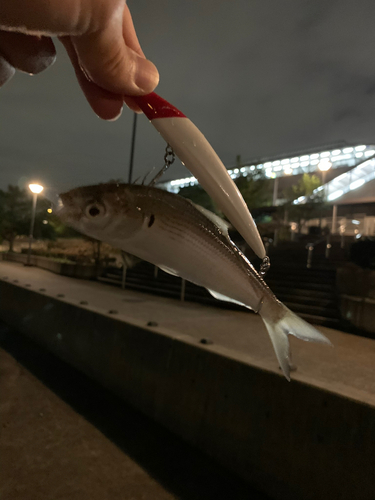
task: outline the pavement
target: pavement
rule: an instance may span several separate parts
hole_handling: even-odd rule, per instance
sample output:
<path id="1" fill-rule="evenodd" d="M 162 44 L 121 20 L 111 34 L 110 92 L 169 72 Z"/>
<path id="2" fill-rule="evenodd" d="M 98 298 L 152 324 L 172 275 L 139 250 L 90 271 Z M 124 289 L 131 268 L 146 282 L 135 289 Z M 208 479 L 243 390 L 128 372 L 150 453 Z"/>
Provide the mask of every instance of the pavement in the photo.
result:
<path id="1" fill-rule="evenodd" d="M 120 320 L 146 326 L 150 323 L 154 326 L 170 332 L 174 337 L 185 336 L 200 342 L 204 339 L 207 349 L 217 349 L 241 361 L 281 374 L 271 343 L 260 316 L 247 311 L 231 311 L 188 302 L 181 302 L 170 299 L 117 288 L 112 286 L 93 281 L 80 280 L 57 275 L 35 267 L 26 267 L 17 263 L 0 261 L 0 280 L 6 280 L 14 284 L 77 306 L 86 308 L 106 315 L 110 314 Z M 293 357 L 293 361 L 297 368 L 292 374 L 292 378 L 333 392 L 375 406 L 375 340 L 361 337 L 320 326 L 316 327 L 330 339 L 334 347 L 305 342 L 289 336 Z"/>
<path id="2" fill-rule="evenodd" d="M 5 500 L 156 500 L 216 500 L 220 498 L 242 500 L 266 500 L 265 496 L 258 494 L 247 484 L 143 415 L 72 367 L 0 322 L 0 405 L 1 430 L 0 451 L 0 499 Z"/>

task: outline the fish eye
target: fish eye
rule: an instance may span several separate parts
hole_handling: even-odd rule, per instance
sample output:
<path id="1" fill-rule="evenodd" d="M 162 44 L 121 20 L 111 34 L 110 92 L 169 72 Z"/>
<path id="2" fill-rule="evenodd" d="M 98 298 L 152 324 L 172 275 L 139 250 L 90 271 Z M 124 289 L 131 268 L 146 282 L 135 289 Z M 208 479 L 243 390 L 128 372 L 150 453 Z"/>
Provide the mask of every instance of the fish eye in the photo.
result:
<path id="1" fill-rule="evenodd" d="M 91 203 L 86 207 L 85 211 L 86 215 L 90 218 L 95 218 L 99 216 L 101 216 L 105 214 L 105 207 L 102 205 L 98 203 Z"/>

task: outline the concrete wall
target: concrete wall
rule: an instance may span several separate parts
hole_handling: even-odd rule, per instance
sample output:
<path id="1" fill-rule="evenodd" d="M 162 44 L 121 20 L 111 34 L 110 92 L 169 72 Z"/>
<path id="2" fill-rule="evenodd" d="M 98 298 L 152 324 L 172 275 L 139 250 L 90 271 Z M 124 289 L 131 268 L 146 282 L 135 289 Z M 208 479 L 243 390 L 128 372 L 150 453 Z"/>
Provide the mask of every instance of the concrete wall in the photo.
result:
<path id="1" fill-rule="evenodd" d="M 80 264 L 59 262 L 55 260 L 45 257 L 31 255 L 30 259 L 30 263 L 34 266 L 51 271 L 52 272 L 66 276 L 84 279 L 94 279 L 97 275 L 97 270 L 95 266 L 91 265 L 86 265 Z M 7 261 L 11 261 L 26 264 L 27 260 L 27 254 L 15 253 L 2 253 L 1 256 L 2 260 Z"/>
<path id="2" fill-rule="evenodd" d="M 53 352 L 121 396 L 127 401 L 193 445 L 201 449 L 275 499 L 286 500 L 371 500 L 375 498 L 374 479 L 375 447 L 375 408 L 297 381 L 288 384 L 283 378 L 241 361 L 241 357 L 224 355 L 219 346 L 199 346 L 194 339 L 135 323 L 127 323 L 64 302 L 0 280 L 0 318 L 45 346 Z"/>
<path id="3" fill-rule="evenodd" d="M 340 310 L 342 317 L 355 326 L 370 333 L 375 333 L 375 270 L 364 269 L 354 264 L 350 263 L 337 270 L 336 277 L 336 284 L 338 293 L 340 297 Z"/>

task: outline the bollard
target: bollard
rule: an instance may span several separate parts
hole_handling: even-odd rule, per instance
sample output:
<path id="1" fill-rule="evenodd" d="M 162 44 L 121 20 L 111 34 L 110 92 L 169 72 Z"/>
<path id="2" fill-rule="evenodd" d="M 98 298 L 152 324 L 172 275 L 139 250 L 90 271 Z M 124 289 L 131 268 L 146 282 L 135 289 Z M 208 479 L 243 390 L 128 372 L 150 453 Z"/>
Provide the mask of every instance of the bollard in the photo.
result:
<path id="1" fill-rule="evenodd" d="M 183 302 L 185 299 L 185 293 L 186 283 L 185 279 L 182 278 L 181 281 L 181 287 L 180 300 Z"/>
<path id="2" fill-rule="evenodd" d="M 307 264 L 307 268 L 311 268 L 312 266 L 312 260 L 314 247 L 313 244 L 308 244 L 307 249 L 308 249 Z"/>
<path id="3" fill-rule="evenodd" d="M 273 246 L 276 247 L 278 243 L 278 236 L 279 230 L 277 229 L 275 229 L 274 234 L 274 239 Z"/>
<path id="4" fill-rule="evenodd" d="M 330 250 L 332 245 L 330 243 L 330 235 L 328 235 L 327 238 L 327 240 L 325 252 L 325 258 L 328 259 L 330 254 Z"/>
<path id="5" fill-rule="evenodd" d="M 327 243 L 325 253 L 325 258 L 328 259 L 330 254 L 330 250 L 332 245 L 329 243 Z"/>
<path id="6" fill-rule="evenodd" d="M 267 239 L 264 245 L 265 247 L 266 255 L 268 255 L 269 251 L 270 241 L 271 240 Z"/>
<path id="7" fill-rule="evenodd" d="M 340 241 L 341 239 L 340 245 L 341 249 L 344 249 L 345 247 L 345 236 L 346 226 L 343 224 L 341 224 L 339 229 L 340 235 Z"/>

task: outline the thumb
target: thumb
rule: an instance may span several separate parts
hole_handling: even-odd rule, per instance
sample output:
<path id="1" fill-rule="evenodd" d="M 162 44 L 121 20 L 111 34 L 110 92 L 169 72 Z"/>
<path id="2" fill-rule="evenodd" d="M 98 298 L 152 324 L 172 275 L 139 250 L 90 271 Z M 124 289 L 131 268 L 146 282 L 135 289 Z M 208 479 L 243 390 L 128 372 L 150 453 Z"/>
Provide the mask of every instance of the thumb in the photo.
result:
<path id="1" fill-rule="evenodd" d="M 79 36 L 71 37 L 72 43 L 76 51 L 80 65 L 86 75 L 99 86 L 109 91 L 117 94 L 138 95 L 152 92 L 159 82 L 159 74 L 153 63 L 143 57 L 126 45 L 122 31 L 122 22 L 112 22 L 107 23 L 104 29 Z"/>

